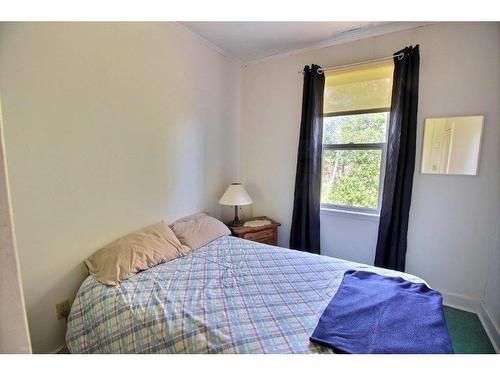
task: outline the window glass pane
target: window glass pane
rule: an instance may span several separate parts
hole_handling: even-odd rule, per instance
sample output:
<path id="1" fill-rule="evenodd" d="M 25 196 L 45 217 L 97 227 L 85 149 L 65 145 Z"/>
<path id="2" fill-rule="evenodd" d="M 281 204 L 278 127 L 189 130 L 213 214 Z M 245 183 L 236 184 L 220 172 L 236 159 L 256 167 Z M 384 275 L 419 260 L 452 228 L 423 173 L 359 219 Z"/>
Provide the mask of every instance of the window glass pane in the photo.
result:
<path id="1" fill-rule="evenodd" d="M 378 209 L 378 202 L 379 183 L 381 160 L 381 150 L 324 150 L 323 155 L 322 178 L 321 203 Z"/>
<path id="2" fill-rule="evenodd" d="M 323 121 L 323 144 L 329 144 L 365 143 L 381 143 L 385 142 L 386 136 L 386 127 L 388 116 L 386 111 L 381 113 L 376 113 L 345 116 L 325 117 Z"/>
<path id="3" fill-rule="evenodd" d="M 324 109 L 324 113 L 332 113 L 357 110 L 363 110 L 377 108 L 390 108 L 392 88 L 393 62 L 389 61 L 344 69 L 325 72 Z"/>

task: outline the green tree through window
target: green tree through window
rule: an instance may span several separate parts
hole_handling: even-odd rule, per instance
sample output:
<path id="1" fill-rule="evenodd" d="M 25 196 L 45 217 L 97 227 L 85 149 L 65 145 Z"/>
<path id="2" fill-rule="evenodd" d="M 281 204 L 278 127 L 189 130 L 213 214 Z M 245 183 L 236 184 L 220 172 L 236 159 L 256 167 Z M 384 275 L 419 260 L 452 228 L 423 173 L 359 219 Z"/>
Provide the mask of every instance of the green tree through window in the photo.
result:
<path id="1" fill-rule="evenodd" d="M 330 205 L 355 207 L 371 211 L 378 210 L 379 198 L 381 164 L 385 143 L 388 112 L 383 112 L 352 115 L 325 117 L 323 129 L 323 155 L 321 200 L 322 204 Z"/>

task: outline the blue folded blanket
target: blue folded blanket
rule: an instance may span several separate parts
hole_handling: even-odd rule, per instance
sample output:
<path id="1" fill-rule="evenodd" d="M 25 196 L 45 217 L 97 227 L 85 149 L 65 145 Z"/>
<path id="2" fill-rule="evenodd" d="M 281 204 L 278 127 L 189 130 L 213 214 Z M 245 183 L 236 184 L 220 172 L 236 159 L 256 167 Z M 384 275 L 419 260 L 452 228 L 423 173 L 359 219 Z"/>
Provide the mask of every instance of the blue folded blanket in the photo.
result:
<path id="1" fill-rule="evenodd" d="M 388 277 L 369 272 L 350 270 L 345 273 L 339 289 L 323 313 L 310 339 L 313 342 L 331 347 L 337 352 L 358 354 L 381 353 L 407 354 L 424 353 L 453 353 L 442 307 L 442 297 L 439 292 L 429 289 L 425 284 L 409 282 L 399 277 Z"/>

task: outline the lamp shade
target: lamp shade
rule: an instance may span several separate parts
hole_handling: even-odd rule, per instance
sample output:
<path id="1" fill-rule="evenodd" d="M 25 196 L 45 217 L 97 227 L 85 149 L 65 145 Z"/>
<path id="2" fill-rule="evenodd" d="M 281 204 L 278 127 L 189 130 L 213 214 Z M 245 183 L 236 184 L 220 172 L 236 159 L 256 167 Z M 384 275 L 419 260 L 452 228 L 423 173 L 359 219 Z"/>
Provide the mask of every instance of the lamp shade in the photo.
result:
<path id="1" fill-rule="evenodd" d="M 247 192 L 241 184 L 242 183 L 232 183 L 226 190 L 218 202 L 223 205 L 235 206 L 248 205 L 254 203 L 250 197 Z"/>

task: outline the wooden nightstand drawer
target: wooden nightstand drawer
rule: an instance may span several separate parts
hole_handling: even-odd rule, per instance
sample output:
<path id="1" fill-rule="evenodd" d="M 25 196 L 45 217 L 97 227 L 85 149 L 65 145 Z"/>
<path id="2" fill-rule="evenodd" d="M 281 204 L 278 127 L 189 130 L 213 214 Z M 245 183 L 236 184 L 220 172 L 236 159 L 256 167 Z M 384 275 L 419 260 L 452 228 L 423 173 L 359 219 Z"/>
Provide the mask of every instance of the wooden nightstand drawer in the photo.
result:
<path id="1" fill-rule="evenodd" d="M 228 225 L 228 227 L 231 231 L 232 235 L 241 238 L 248 240 L 276 246 L 278 238 L 278 228 L 281 224 L 265 217 L 259 217 L 250 220 L 269 220 L 270 223 L 266 225 L 258 227 L 247 227 L 243 226 L 235 227 Z"/>
<path id="2" fill-rule="evenodd" d="M 262 230 L 257 232 L 253 232 L 244 234 L 243 238 L 248 240 L 257 241 L 268 239 L 272 239 L 274 235 L 274 229 L 265 229 L 267 230 Z"/>

